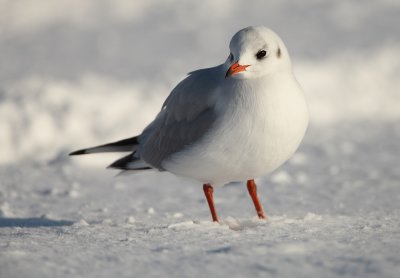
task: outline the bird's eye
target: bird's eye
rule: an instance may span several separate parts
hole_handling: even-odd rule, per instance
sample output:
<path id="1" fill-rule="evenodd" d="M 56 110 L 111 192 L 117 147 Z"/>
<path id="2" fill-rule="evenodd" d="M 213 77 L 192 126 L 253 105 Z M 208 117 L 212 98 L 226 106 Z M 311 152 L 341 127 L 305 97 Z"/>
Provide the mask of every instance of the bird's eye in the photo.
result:
<path id="1" fill-rule="evenodd" d="M 232 62 L 234 58 L 232 53 L 230 53 L 229 57 L 228 57 L 231 62 Z"/>
<path id="2" fill-rule="evenodd" d="M 260 60 L 264 58 L 266 56 L 267 52 L 264 50 L 260 50 L 256 55 L 257 59 Z"/>

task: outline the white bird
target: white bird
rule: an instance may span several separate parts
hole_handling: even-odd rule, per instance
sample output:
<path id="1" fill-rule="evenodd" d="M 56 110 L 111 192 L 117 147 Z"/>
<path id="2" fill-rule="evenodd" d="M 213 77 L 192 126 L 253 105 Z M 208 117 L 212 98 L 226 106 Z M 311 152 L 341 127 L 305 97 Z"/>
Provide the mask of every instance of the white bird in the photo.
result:
<path id="1" fill-rule="evenodd" d="M 177 175 L 191 178 L 201 182 L 211 211 L 213 221 L 218 221 L 213 199 L 213 185 L 221 185 L 234 181 L 247 181 L 247 187 L 256 209 L 259 218 L 265 219 L 266 215 L 258 199 L 254 179 L 272 171 L 288 160 L 298 147 L 305 133 L 308 123 L 308 113 L 303 91 L 293 75 L 289 54 L 282 40 L 271 30 L 263 26 L 243 28 L 233 36 L 229 45 L 230 53 L 225 63 L 215 67 L 197 70 L 192 72 L 172 90 L 155 119 L 148 125 L 140 135 L 123 140 L 74 152 L 70 155 L 86 154 L 102 152 L 130 152 L 130 154 L 114 162 L 108 167 L 130 171 L 152 169 L 171 172 Z"/>

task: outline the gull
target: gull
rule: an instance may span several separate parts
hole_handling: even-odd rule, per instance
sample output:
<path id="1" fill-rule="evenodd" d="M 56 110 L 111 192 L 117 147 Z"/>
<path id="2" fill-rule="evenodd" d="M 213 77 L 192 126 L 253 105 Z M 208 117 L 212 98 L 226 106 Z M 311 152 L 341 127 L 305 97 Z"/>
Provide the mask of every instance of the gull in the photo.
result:
<path id="1" fill-rule="evenodd" d="M 288 51 L 280 37 L 265 26 L 251 26 L 238 31 L 232 38 L 229 45 L 230 52 L 225 62 L 217 66 L 193 71 L 174 88 L 163 104 L 161 110 L 152 122 L 137 136 L 114 142 L 73 152 L 69 155 L 77 155 L 104 152 L 129 152 L 129 154 L 114 162 L 108 167 L 128 171 L 140 171 L 152 169 L 171 172 L 176 175 L 191 178 L 202 183 L 205 196 L 208 203 L 213 221 L 219 222 L 213 199 L 213 187 L 236 181 L 247 181 L 247 188 L 255 207 L 259 219 L 267 219 L 257 194 L 257 187 L 254 179 L 270 173 L 289 159 L 299 146 L 306 131 L 308 123 L 308 113 L 306 101 L 302 89 L 294 76 Z"/>

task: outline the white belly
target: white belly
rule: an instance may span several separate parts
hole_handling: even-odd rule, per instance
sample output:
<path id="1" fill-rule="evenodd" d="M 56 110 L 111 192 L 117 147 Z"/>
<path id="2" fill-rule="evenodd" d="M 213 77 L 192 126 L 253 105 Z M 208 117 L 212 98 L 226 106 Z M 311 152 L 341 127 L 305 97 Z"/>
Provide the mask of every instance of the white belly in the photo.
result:
<path id="1" fill-rule="evenodd" d="M 291 87 L 278 92 L 269 87 L 269 92 L 255 97 L 239 98 L 234 105 L 230 104 L 224 111 L 212 130 L 203 138 L 193 146 L 172 156 L 164 162 L 163 167 L 167 170 L 175 174 L 196 179 L 204 183 L 210 183 L 214 185 L 221 185 L 233 181 L 241 181 L 259 177 L 272 171 L 284 163 L 297 149 L 304 135 L 308 122 L 308 115 L 305 100 L 301 90 L 295 83 L 295 88 Z"/>

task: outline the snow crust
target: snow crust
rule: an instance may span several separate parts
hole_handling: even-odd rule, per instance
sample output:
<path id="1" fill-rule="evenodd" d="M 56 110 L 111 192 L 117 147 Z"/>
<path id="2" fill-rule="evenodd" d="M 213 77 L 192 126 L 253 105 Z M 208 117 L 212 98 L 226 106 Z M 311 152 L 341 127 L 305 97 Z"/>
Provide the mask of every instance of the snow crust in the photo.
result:
<path id="1" fill-rule="evenodd" d="M 333 277 L 397 277 L 400 272 L 400 144 L 400 32 L 399 1 L 327 1 L 237 1 L 79 1 L 61 0 L 57 1 L 0 1 L 0 277 Z M 119 154 L 96 155 L 71 159 L 66 154 L 78 148 L 108 142 L 137 134 L 151 121 L 174 85 L 193 69 L 221 64 L 228 55 L 228 43 L 232 34 L 244 26 L 265 24 L 281 35 L 291 53 L 295 72 L 306 93 L 311 115 L 311 123 L 303 144 L 291 160 L 271 175 L 257 180 L 259 195 L 269 217 L 268 221 L 258 221 L 244 183 L 235 183 L 215 190 L 215 202 L 222 221 L 218 224 L 211 222 L 201 186 L 195 182 L 164 173 L 145 173 L 114 178 L 115 172 L 102 169 Z"/>

